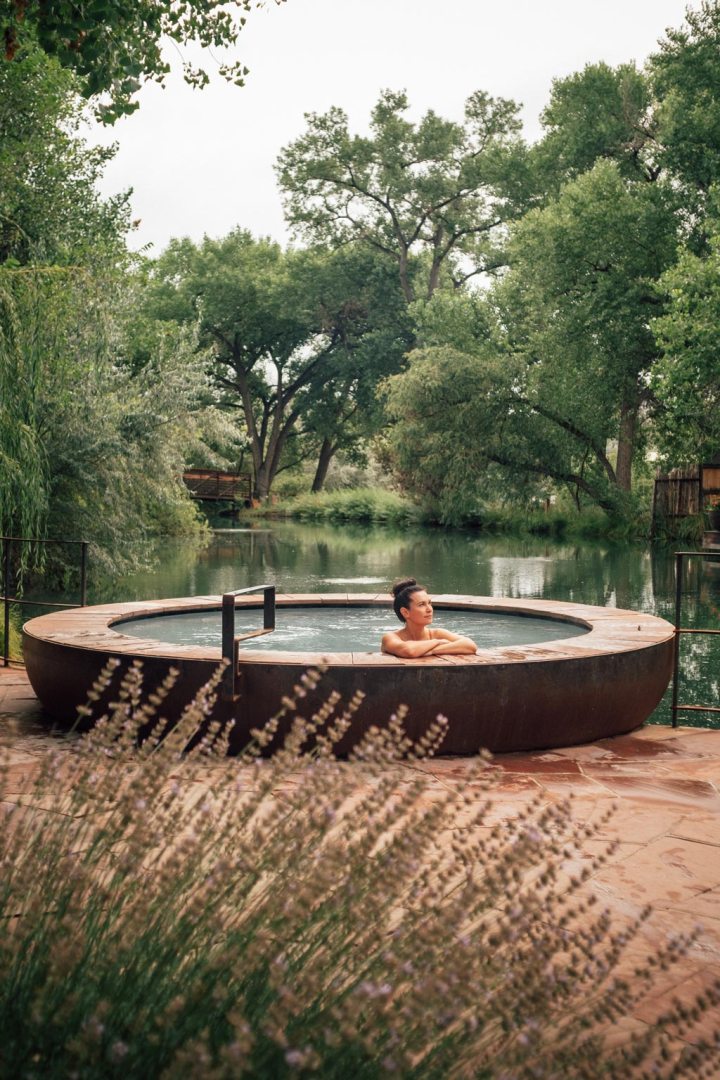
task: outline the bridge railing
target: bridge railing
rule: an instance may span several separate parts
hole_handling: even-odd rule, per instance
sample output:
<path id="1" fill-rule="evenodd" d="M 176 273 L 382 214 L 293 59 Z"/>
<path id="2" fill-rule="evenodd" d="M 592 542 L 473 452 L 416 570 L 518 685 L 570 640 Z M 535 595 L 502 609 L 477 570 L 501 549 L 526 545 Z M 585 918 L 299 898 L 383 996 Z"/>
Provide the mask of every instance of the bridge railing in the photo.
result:
<path id="1" fill-rule="evenodd" d="M 251 499 L 252 489 L 252 482 L 249 474 L 197 469 L 186 471 L 183 475 L 183 480 L 191 495 L 196 499 L 217 501 L 221 500 L 234 501 L 242 501 Z"/>

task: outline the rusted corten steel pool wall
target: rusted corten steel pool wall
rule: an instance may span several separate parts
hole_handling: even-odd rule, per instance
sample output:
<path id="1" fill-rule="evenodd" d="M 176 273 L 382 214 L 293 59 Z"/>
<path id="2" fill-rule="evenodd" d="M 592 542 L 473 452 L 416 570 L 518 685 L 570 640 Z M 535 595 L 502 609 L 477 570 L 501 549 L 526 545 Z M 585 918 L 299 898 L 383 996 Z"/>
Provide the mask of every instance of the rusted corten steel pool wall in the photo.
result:
<path id="1" fill-rule="evenodd" d="M 215 716 L 235 720 L 231 748 L 237 751 L 245 745 L 250 729 L 263 724 L 308 667 L 323 661 L 328 667 L 318 691 L 302 702 L 308 716 L 333 689 L 347 701 L 357 689 L 367 695 L 350 732 L 337 749 L 343 754 L 371 724 L 382 725 L 399 704 L 408 704 L 407 732 L 417 738 L 441 711 L 451 722 L 441 753 L 470 755 L 482 747 L 501 752 L 558 747 L 625 733 L 641 725 L 659 702 L 671 676 L 673 629 L 666 621 L 636 612 L 556 602 L 449 596 L 435 597 L 435 609 L 454 608 L 537 615 L 590 626 L 590 633 L 565 640 L 484 650 L 476 656 L 405 660 L 376 653 L 318 654 L 242 650 L 238 670 L 238 700 L 232 703 L 217 700 Z M 173 719 L 217 667 L 220 649 L 172 645 L 122 635 L 122 619 L 219 608 L 220 597 L 197 597 L 69 610 L 33 619 L 23 628 L 25 659 L 32 686 L 50 717 L 67 724 L 110 655 L 129 663 L 142 658 L 147 688 L 164 678 L 173 665 L 181 674 L 162 712 Z M 278 598 L 278 607 L 319 605 L 389 606 L 386 595 L 313 594 Z M 257 596 L 241 598 L 242 606 L 259 607 Z M 94 705 L 95 716 L 102 714 L 107 702 Z"/>

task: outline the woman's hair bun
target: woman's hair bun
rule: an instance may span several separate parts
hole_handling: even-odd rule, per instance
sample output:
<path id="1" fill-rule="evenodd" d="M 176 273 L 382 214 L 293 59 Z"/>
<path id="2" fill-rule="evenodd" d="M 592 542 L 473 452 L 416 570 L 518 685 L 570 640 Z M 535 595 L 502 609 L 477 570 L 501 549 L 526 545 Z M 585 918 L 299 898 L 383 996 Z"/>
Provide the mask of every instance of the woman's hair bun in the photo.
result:
<path id="1" fill-rule="evenodd" d="M 392 595 L 397 597 L 400 592 L 409 587 L 417 585 L 416 579 L 411 577 L 407 578 L 399 579 L 393 583 L 392 590 Z"/>

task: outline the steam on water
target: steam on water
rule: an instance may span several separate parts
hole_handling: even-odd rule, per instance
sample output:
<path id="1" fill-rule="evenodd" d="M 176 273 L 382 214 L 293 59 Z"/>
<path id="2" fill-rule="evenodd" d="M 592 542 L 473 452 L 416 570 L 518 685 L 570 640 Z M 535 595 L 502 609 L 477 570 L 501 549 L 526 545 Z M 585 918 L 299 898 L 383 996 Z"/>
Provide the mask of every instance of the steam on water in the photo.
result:
<path id="1" fill-rule="evenodd" d="M 240 646 L 255 651 L 299 650 L 315 652 L 379 652 L 381 637 L 386 631 L 400 629 L 400 624 L 390 608 L 323 607 L 287 608 L 277 607 L 275 632 L 249 640 Z M 545 618 L 456 610 L 436 610 L 433 624 L 470 637 L 482 648 L 524 644 L 568 638 L 587 632 L 584 627 Z M 219 611 L 168 615 L 129 621 L 115 626 L 117 631 L 130 636 L 178 644 L 221 646 L 221 616 Z M 239 610 L 236 616 L 236 635 L 262 627 L 262 609 Z"/>

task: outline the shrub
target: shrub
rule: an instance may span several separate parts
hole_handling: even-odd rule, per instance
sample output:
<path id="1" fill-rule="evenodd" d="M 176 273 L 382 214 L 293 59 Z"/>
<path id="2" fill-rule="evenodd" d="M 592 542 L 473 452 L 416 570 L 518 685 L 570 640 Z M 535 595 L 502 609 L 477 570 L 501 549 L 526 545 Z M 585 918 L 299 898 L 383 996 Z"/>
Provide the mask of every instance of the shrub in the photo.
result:
<path id="1" fill-rule="evenodd" d="M 16 614 L 16 610 L 11 609 L 11 616 L 9 625 L 8 642 L 9 647 L 7 651 L 10 659 L 18 661 L 22 660 L 22 637 L 19 625 L 20 621 Z M 5 656 L 5 640 L 4 609 L 0 606 L 0 654 Z"/>
<path id="2" fill-rule="evenodd" d="M 392 492 L 376 489 L 344 489 L 300 496 L 276 509 L 281 510 L 289 516 L 303 520 L 381 524 L 404 524 L 421 522 L 422 513 L 416 505 Z"/>
<path id="3" fill-rule="evenodd" d="M 702 1043 L 679 1050 L 674 1035 L 693 1020 L 679 1004 L 632 1042 L 605 1044 L 603 1033 L 649 988 L 655 971 L 680 957 L 692 939 L 680 937 L 622 979 L 618 973 L 623 953 L 645 916 L 618 932 L 582 887 L 605 854 L 570 872 L 580 845 L 600 827 L 573 822 L 568 804 L 534 803 L 499 826 L 485 822 L 492 800 L 493 770 L 481 756 L 471 768 L 464 789 L 428 795 L 426 774 L 417 760 L 439 747 L 446 722 L 441 718 L 414 747 L 403 734 L 401 713 L 361 742 L 350 762 L 333 759 L 332 748 L 361 702 L 358 695 L 344 710 L 334 693 L 310 721 L 296 715 L 306 687 L 317 683 L 319 672 L 310 671 L 240 760 L 226 758 L 224 734 L 206 721 L 219 673 L 168 733 L 160 721 L 138 749 L 137 731 L 153 723 L 174 676 L 144 699 L 140 669 L 134 666 L 123 679 L 110 714 L 83 738 L 47 751 L 21 796 L 3 789 L 5 820 L 0 836 L 0 1076 L 5 1077 L 353 1077 L 631 1077 L 648 1061 L 655 1077 L 695 1076 L 719 1063 L 719 1050 Z M 285 713 L 295 718 L 283 749 L 267 761 L 258 757 Z M 91 693 L 97 696 L 113 675 L 108 669 Z M 205 733 L 190 752 L 186 747 L 199 726 Z M 696 1012 L 718 1000 L 709 993 Z"/>

